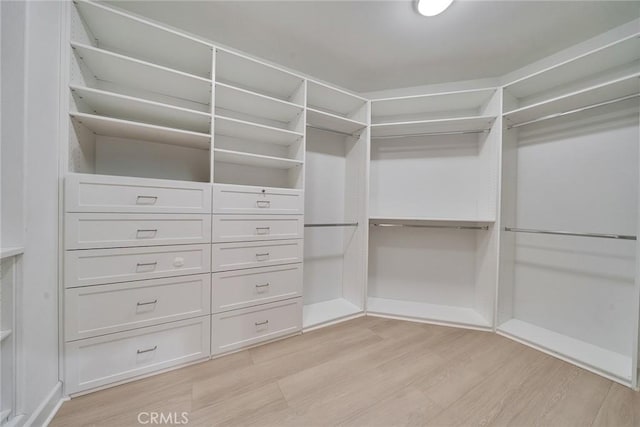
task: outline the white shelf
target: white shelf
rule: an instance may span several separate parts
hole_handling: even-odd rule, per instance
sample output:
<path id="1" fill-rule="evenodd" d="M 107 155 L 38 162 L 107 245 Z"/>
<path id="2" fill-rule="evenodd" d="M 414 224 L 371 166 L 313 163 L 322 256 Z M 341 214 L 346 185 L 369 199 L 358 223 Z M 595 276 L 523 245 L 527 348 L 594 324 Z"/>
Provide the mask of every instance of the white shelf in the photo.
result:
<path id="1" fill-rule="evenodd" d="M 24 252 L 24 248 L 22 247 L 7 247 L 9 248 L 4 248 L 0 249 L 0 259 L 3 259 L 23 254 Z"/>
<path id="2" fill-rule="evenodd" d="M 325 111 L 333 111 L 336 115 L 349 116 L 356 112 L 366 104 L 367 100 L 349 93 L 314 81 L 308 80 L 307 87 L 307 105 L 310 109 Z"/>
<path id="3" fill-rule="evenodd" d="M 98 115 L 131 120 L 136 121 L 205 133 L 210 131 L 211 114 L 128 96 L 86 87 L 72 85 L 71 90 Z"/>
<path id="4" fill-rule="evenodd" d="M 75 0 L 76 7 L 95 38 L 100 47 L 110 50 L 114 49 L 132 56 L 185 71 L 203 77 L 210 78 L 212 63 L 212 46 L 202 41 L 101 5 L 92 1 Z"/>
<path id="5" fill-rule="evenodd" d="M 236 119 L 217 115 L 214 119 L 214 127 L 216 135 L 222 135 L 244 140 L 255 141 L 288 146 L 300 141 L 304 134 L 296 132 Z"/>
<path id="6" fill-rule="evenodd" d="M 489 101 L 496 91 L 495 87 L 488 89 L 482 89 L 422 95 L 390 98 L 372 100 L 372 123 L 379 123 L 388 121 L 385 117 L 414 115 L 418 113 L 426 114 L 453 111 L 476 111 L 478 113 Z"/>
<path id="7" fill-rule="evenodd" d="M 223 49 L 216 49 L 216 80 L 222 82 L 241 87 L 266 95 L 271 96 L 288 101 L 294 101 L 293 97 L 300 89 L 303 82 L 302 78 L 277 67 L 271 66 L 239 54 L 227 51 Z M 302 105 L 302 98 L 300 98 L 299 105 Z"/>
<path id="8" fill-rule="evenodd" d="M 349 119 L 333 114 L 311 108 L 307 108 L 307 124 L 313 126 L 342 133 L 353 134 L 365 128 L 368 126 L 364 123 Z"/>
<path id="9" fill-rule="evenodd" d="M 342 298 L 340 298 L 317 303 L 304 305 L 303 310 L 303 328 L 308 328 L 328 323 L 348 317 L 363 313 L 363 309 Z"/>
<path id="10" fill-rule="evenodd" d="M 490 328 L 491 324 L 482 316 L 476 311 L 471 308 L 430 304 L 421 302 L 397 300 L 373 297 L 369 297 L 367 305 L 367 313 L 418 320 L 440 324 L 464 326 L 483 329 Z"/>
<path id="11" fill-rule="evenodd" d="M 427 134 L 454 133 L 458 133 L 481 132 L 489 130 L 495 121 L 496 116 L 478 116 L 476 117 L 469 117 L 453 118 L 430 120 L 375 124 L 371 124 L 371 133 L 372 137 L 381 137 L 404 136 Z"/>
<path id="12" fill-rule="evenodd" d="M 215 104 L 216 108 L 220 108 L 266 119 L 287 123 L 291 122 L 302 114 L 303 107 L 292 103 L 246 90 L 222 83 L 217 82 L 215 92 Z"/>
<path id="13" fill-rule="evenodd" d="M 7 338 L 12 335 L 12 330 L 0 330 L 0 342 L 4 341 Z"/>
<path id="14" fill-rule="evenodd" d="M 610 44 L 598 49 L 551 67 L 545 69 L 532 75 L 519 79 L 505 86 L 505 88 L 509 93 L 517 98 L 523 98 L 584 79 L 631 63 L 640 59 L 640 38 L 636 35 Z"/>
<path id="15" fill-rule="evenodd" d="M 216 162 L 231 163 L 235 164 L 270 168 L 281 169 L 289 169 L 301 166 L 304 162 L 284 158 L 269 156 L 236 151 L 221 149 L 214 149 L 214 159 Z"/>
<path id="16" fill-rule="evenodd" d="M 504 116 L 511 125 L 526 122 L 551 115 L 573 110 L 634 94 L 637 94 L 640 90 L 640 74 L 635 73 L 631 75 L 609 82 L 590 87 L 528 106 L 520 108 L 504 113 Z"/>
<path id="17" fill-rule="evenodd" d="M 459 218 L 449 218 L 427 217 L 413 217 L 391 216 L 370 216 L 369 219 L 370 223 L 380 222 L 399 223 L 453 223 L 465 225 L 474 225 L 481 224 L 485 225 L 494 223 L 496 219 L 481 218 L 483 219 Z"/>
<path id="18" fill-rule="evenodd" d="M 98 135 L 141 140 L 172 145 L 189 147 L 207 150 L 210 148 L 211 137 L 207 134 L 200 133 L 152 125 L 105 117 L 82 113 L 73 112 L 69 115 Z"/>
<path id="19" fill-rule="evenodd" d="M 632 358 L 589 343 L 516 319 L 512 319 L 497 327 L 499 332 L 564 359 L 600 373 L 605 373 L 627 384 L 631 383 L 632 367 Z"/>
<path id="20" fill-rule="evenodd" d="M 179 98 L 187 99 L 204 104 L 211 104 L 211 80 L 136 59 L 78 43 L 71 43 L 72 47 L 98 80 L 106 81 L 122 85 Z"/>

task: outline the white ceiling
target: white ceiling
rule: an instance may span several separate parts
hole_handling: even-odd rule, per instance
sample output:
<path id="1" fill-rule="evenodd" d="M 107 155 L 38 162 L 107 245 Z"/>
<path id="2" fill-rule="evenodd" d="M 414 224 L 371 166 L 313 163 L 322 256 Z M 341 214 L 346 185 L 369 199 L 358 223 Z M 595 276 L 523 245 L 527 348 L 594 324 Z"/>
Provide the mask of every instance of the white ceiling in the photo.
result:
<path id="1" fill-rule="evenodd" d="M 411 1 L 191 1 L 114 1 L 117 6 L 207 38 L 219 43 L 303 72 L 329 82 L 360 92 L 499 76 L 617 26 L 640 17 L 640 1 L 457 1 L 441 15 L 430 18 L 417 15 Z"/>

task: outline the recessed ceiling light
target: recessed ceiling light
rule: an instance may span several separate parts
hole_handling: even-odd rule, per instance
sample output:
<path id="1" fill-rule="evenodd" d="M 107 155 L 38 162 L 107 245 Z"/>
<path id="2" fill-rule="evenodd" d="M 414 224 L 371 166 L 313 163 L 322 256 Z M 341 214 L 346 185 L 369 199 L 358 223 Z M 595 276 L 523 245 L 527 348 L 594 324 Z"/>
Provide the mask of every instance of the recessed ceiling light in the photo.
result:
<path id="1" fill-rule="evenodd" d="M 424 16 L 434 16 L 440 14 L 450 6 L 453 0 L 417 0 L 417 9 L 420 14 Z"/>

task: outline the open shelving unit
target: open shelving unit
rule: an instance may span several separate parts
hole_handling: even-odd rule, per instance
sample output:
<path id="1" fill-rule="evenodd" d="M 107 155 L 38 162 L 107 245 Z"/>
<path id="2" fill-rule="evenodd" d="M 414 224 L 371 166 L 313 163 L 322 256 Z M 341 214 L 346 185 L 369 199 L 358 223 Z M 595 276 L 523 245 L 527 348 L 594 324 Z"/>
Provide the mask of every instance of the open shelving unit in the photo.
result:
<path id="1" fill-rule="evenodd" d="M 269 156 L 255 154 L 237 151 L 221 149 L 214 149 L 214 155 L 219 162 L 231 163 L 235 164 L 253 166 L 281 169 L 288 169 L 302 166 L 304 162 L 284 158 Z"/>

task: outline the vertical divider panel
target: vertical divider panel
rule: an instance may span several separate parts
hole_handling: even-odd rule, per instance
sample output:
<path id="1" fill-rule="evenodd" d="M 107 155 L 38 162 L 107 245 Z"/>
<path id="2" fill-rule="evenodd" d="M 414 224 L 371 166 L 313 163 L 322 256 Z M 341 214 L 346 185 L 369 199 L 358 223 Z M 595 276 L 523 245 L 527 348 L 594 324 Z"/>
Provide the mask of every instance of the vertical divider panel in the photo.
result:
<path id="1" fill-rule="evenodd" d="M 634 389 L 638 390 L 640 387 L 640 309 L 640 238 L 636 242 L 636 264 L 635 287 L 636 296 L 634 300 L 635 308 L 635 333 L 632 338 L 634 341 L 632 351 L 632 373 L 631 384 Z M 636 226 L 636 235 L 640 234 L 640 195 L 639 193 L 638 202 L 638 212 Z M 640 174 L 639 176 L 638 188 L 640 193 Z M 640 165 L 640 151 L 639 149 L 638 162 Z M 638 142 L 640 146 L 640 136 Z M 637 84 L 640 85 L 640 80 Z"/>
<path id="2" fill-rule="evenodd" d="M 210 134 L 211 139 L 210 150 L 210 183 L 214 183 L 214 170 L 215 164 L 214 160 L 215 136 L 215 121 L 214 117 L 215 111 L 215 102 L 216 80 L 217 78 L 216 69 L 217 49 L 212 47 L 212 55 L 211 78 L 212 82 L 211 89 L 211 96 L 210 111 L 211 115 Z"/>

